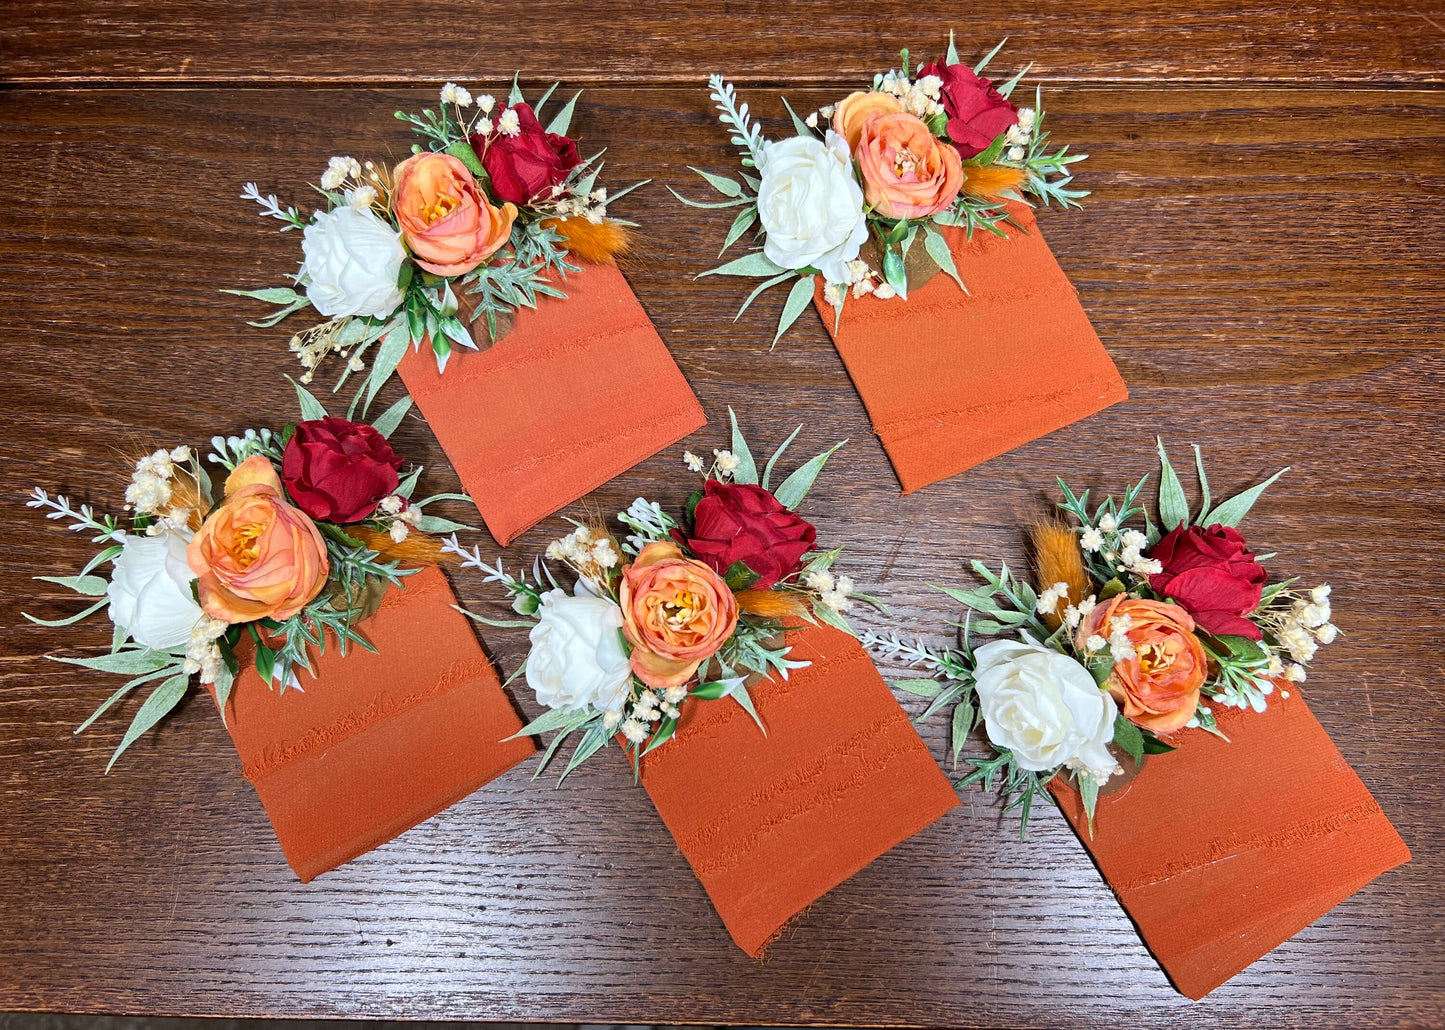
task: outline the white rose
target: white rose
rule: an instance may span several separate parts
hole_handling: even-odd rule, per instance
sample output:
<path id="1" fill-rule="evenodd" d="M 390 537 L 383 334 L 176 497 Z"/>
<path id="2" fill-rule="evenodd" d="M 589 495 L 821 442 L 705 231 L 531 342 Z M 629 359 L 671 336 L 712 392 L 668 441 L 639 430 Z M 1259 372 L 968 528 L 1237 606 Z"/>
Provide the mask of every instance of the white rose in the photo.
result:
<path id="1" fill-rule="evenodd" d="M 179 534 L 167 533 L 159 536 L 125 536 L 122 553 L 115 559 L 113 573 L 107 592 L 110 599 L 109 616 L 114 623 L 125 628 L 133 640 L 144 646 L 165 651 L 189 641 L 191 630 L 204 614 L 192 596 L 191 583 L 195 578 L 186 561 L 187 541 Z"/>
<path id="2" fill-rule="evenodd" d="M 758 202 L 759 217 L 766 234 L 764 254 L 778 266 L 791 269 L 813 266 L 819 268 L 828 282 L 850 282 L 847 266 L 857 255 L 868 234 L 863 208 L 863 192 L 852 173 L 851 159 L 844 138 L 829 130 L 826 144 L 810 137 L 796 137 L 768 144 L 764 148 Z"/>
<path id="3" fill-rule="evenodd" d="M 1020 768 L 1042 772 L 1072 762 L 1104 780 L 1117 763 L 1107 747 L 1113 738 L 1117 707 L 1112 697 L 1098 687 L 1092 675 L 1077 660 L 1028 639 L 1021 641 L 995 641 L 976 648 L 976 692 L 988 737 L 995 747 L 1012 751 Z"/>
<path id="4" fill-rule="evenodd" d="M 400 304 L 404 295 L 398 287 L 398 276 L 406 256 L 399 233 L 368 209 L 341 207 L 331 211 L 321 213 L 304 229 L 302 274 L 309 279 L 307 295 L 311 303 L 321 314 L 331 317 L 355 315 L 368 316 L 388 314 Z"/>
<path id="5" fill-rule="evenodd" d="M 621 609 L 611 600 L 592 596 L 572 596 L 557 588 L 542 595 L 537 624 L 530 632 L 531 649 L 526 662 L 526 678 L 541 704 L 552 709 L 575 710 L 590 706 L 600 711 L 619 710 L 626 699 L 631 670 L 619 636 L 623 621 Z"/>

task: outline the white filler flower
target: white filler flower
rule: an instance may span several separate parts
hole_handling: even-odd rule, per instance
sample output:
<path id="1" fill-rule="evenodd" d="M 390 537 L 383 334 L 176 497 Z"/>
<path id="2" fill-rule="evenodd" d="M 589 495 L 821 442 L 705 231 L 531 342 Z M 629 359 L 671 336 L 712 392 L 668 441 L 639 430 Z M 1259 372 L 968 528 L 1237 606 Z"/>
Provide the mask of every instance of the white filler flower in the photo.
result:
<path id="1" fill-rule="evenodd" d="M 763 254 L 780 267 L 791 269 L 816 266 L 829 282 L 850 282 L 848 263 L 856 258 L 868 232 L 863 210 L 863 191 L 853 176 L 846 142 L 837 134 L 829 130 L 826 144 L 810 137 L 796 137 L 765 145 L 758 196 L 758 214 L 766 235 Z"/>
<path id="2" fill-rule="evenodd" d="M 1066 764 L 1088 770 L 1095 780 L 1105 781 L 1117 764 L 1107 747 L 1113 738 L 1117 707 L 1112 697 L 1097 686 L 1092 675 L 1075 659 L 1030 640 L 991 642 L 976 649 L 976 692 L 989 740 L 995 747 L 1011 751 L 1021 769 L 1044 772 Z"/>
<path id="3" fill-rule="evenodd" d="M 557 588 L 542 595 L 537 624 L 530 632 L 531 649 L 526 662 L 526 678 L 541 704 L 552 709 L 575 710 L 590 706 L 598 711 L 619 710 L 627 697 L 631 670 L 619 636 L 624 621 L 619 607 L 611 600 L 590 596 L 572 596 Z"/>
<path id="4" fill-rule="evenodd" d="M 110 599 L 109 616 L 114 623 L 125 628 L 133 640 L 144 646 L 160 650 L 167 650 L 188 642 L 193 628 L 204 614 L 193 598 L 190 584 L 195 577 L 186 561 L 187 541 L 177 533 L 166 533 L 158 536 L 126 536 L 121 554 L 115 560 L 113 573 L 107 592 Z"/>
<path id="5" fill-rule="evenodd" d="M 302 275 L 308 279 L 307 294 L 312 305 L 322 314 L 332 318 L 355 315 L 370 316 L 390 314 L 402 302 L 403 294 L 398 285 L 398 276 L 406 256 L 399 233 L 368 209 L 340 207 L 332 211 L 318 213 L 304 231 Z"/>

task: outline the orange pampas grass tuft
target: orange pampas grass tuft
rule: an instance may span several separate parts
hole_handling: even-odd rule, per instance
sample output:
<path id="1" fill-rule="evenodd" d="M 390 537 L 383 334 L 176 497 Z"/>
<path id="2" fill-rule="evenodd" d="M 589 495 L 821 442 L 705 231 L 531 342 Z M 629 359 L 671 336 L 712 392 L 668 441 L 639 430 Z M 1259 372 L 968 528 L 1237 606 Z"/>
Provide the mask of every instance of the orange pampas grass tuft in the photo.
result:
<path id="1" fill-rule="evenodd" d="M 795 595 L 784 591 L 764 590 L 743 590 L 736 592 L 735 596 L 739 609 L 743 612 L 765 618 L 781 619 L 792 618 L 806 619 L 810 613 L 804 602 Z"/>
<path id="2" fill-rule="evenodd" d="M 618 223 L 610 220 L 594 223 L 581 216 L 562 219 L 545 219 L 542 224 L 561 235 L 570 254 L 584 263 L 599 264 L 610 262 L 630 248 L 630 237 L 626 228 Z"/>
<path id="3" fill-rule="evenodd" d="M 998 199 L 1005 191 L 1017 189 L 1025 180 L 1024 170 L 1014 168 L 991 166 L 964 166 L 965 178 L 961 191 L 977 196 L 990 199 Z"/>
<path id="4" fill-rule="evenodd" d="M 377 553 L 382 560 L 389 561 L 398 560 L 408 565 L 425 566 L 435 566 L 454 559 L 442 551 L 440 541 L 426 534 L 412 533 L 400 543 L 393 540 L 389 534 L 367 526 L 347 526 L 343 528 L 347 534 Z"/>
<path id="5" fill-rule="evenodd" d="M 1077 604 L 1094 592 L 1091 581 L 1084 567 L 1076 533 L 1057 521 L 1035 523 L 1030 531 L 1037 587 L 1042 592 L 1061 582 L 1068 585 L 1068 594 L 1059 604 L 1055 612 L 1046 614 L 1043 618 L 1052 630 L 1061 626 L 1063 609 L 1069 604 Z"/>

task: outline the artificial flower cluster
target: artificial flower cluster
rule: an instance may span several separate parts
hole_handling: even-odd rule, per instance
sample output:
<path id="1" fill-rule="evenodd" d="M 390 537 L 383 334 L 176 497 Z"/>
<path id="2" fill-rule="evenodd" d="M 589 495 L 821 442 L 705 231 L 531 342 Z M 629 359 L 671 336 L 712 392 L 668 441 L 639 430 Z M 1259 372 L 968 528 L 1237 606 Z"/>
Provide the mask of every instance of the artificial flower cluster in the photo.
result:
<path id="1" fill-rule="evenodd" d="M 567 134 L 577 97 L 563 106 L 544 128 L 539 116 L 556 85 L 533 106 L 525 101 L 515 81 L 505 103 L 449 82 L 442 90 L 439 110 L 395 114 L 427 141 L 394 167 L 344 156 L 332 157 L 319 182 L 325 206 L 307 218 L 248 183 L 242 196 L 259 204 L 263 215 L 282 221 L 282 231 L 303 230 L 303 259 L 294 287 L 232 292 L 282 306 L 256 326 L 269 327 L 308 305 L 328 320 L 292 336 L 290 347 L 305 368 L 301 381 L 310 382 L 324 359 L 337 354 L 345 364 L 335 388 L 363 369 L 372 346 L 371 369 L 357 390 L 370 400 L 396 368 L 408 347 L 430 346 L 440 371 L 445 369 L 454 345 L 475 349 L 475 325 L 479 319 L 492 343 L 505 334 L 518 307 L 535 307 L 539 296 L 564 297 L 556 282 L 581 267 L 572 261 L 606 262 L 626 247 L 626 223 L 607 218 L 607 206 L 636 186 L 611 195 L 596 183 L 600 154 L 584 160 Z"/>
<path id="2" fill-rule="evenodd" d="M 1111 495 L 1090 511 L 1087 491 L 1076 495 L 1061 479 L 1062 508 L 1078 525 L 1050 522 L 1034 527 L 1035 584 L 973 562 L 985 584 L 975 590 L 944 590 L 971 610 L 959 649 L 938 649 L 872 634 L 865 641 L 882 653 L 929 669 L 931 678 L 903 681 L 899 686 L 932 699 L 927 715 L 954 703 L 952 745 L 955 763 L 976 720 L 981 721 L 995 756 L 978 762 L 959 786 L 980 780 L 990 790 L 997 778 L 1026 825 L 1032 799 L 1060 772 L 1074 777 L 1091 823 L 1098 794 L 1129 763 L 1139 768 L 1147 755 L 1175 750 L 1174 735 L 1185 729 L 1217 730 L 1216 707 L 1264 711 L 1271 695 L 1303 680 L 1319 645 L 1335 640 L 1327 584 L 1302 593 L 1291 579 L 1271 583 L 1265 566 L 1237 528 L 1260 495 L 1281 473 L 1213 507 L 1200 452 L 1195 449 L 1202 504 L 1194 515 L 1161 441 L 1161 476 L 1156 523 L 1139 501 L 1147 476 L 1117 500 Z M 973 647 L 973 632 L 991 636 L 1017 632 L 1019 640 L 999 639 Z M 1142 515 L 1143 530 L 1126 525 Z"/>
<path id="3" fill-rule="evenodd" d="M 847 297 L 902 298 L 942 270 L 964 287 L 940 225 L 1004 234 L 1008 201 L 1076 206 L 1086 192 L 1068 188 L 1072 176 L 1067 167 L 1087 156 L 1048 150 L 1040 90 L 1034 108 L 1019 108 L 1009 99 L 1025 70 L 999 86 L 981 74 L 1003 44 L 972 68 L 960 63 L 951 35 L 946 57 L 910 70 L 908 50 L 902 50 L 902 67 L 874 77 L 871 89 L 856 91 L 801 118 L 788 106 L 796 132 L 793 138 L 768 142 L 723 77 L 714 74 L 709 83 L 721 120 L 742 152 L 742 181 L 694 169 L 726 199 L 717 203 L 678 198 L 697 208 L 741 208 L 724 240 L 724 252 L 756 226 L 762 248 L 704 273 L 758 277 L 765 280 L 744 303 L 743 311 L 767 288 L 796 277 L 775 335 L 774 344 L 812 299 L 815 275 L 824 277 L 825 296 L 840 318 Z"/>
<path id="4" fill-rule="evenodd" d="M 795 512 L 834 448 L 807 461 L 774 489 L 769 488 L 773 469 L 792 437 L 769 459 L 761 476 L 734 417 L 730 450 L 718 450 L 710 468 L 689 451 L 683 459 L 689 469 L 703 474 L 702 488 L 691 495 L 681 522 L 641 497 L 617 518 L 630 531 L 621 542 L 603 527 L 583 525 L 547 546 L 546 560 L 566 565 L 576 577 L 571 591 L 562 587 L 542 559 L 535 562 L 530 578 L 513 576 L 450 541 L 443 545 L 505 589 L 524 622 L 472 617 L 490 625 L 530 627 L 530 650 L 524 667 L 527 681 L 546 712 L 517 735 L 557 731 L 538 768 L 539 775 L 570 733 L 582 734 L 562 777 L 617 737 L 636 766 L 642 756 L 670 739 L 688 702 L 731 697 L 757 720 L 747 686 L 773 674 L 783 677 L 808 663 L 790 659 L 784 632 L 799 621 L 823 623 L 852 633 L 843 615 L 855 599 L 874 600 L 853 591 L 852 581 L 829 571 L 840 551 L 817 551 L 815 527 Z"/>
<path id="5" fill-rule="evenodd" d="M 451 532 L 469 527 L 422 511 L 433 500 L 467 498 L 449 493 L 412 501 L 421 468 L 401 477 L 402 462 L 386 440 L 412 404 L 405 398 L 369 425 L 329 416 L 314 397 L 299 387 L 303 418 L 277 434 L 268 429 L 213 439 L 209 462 L 227 473 L 219 497 L 196 450 L 186 446 L 159 450 L 138 460 L 125 494 L 127 518 L 103 515 L 36 488 L 28 505 L 73 522 L 74 531 L 91 531 L 100 549 L 75 577 L 38 577 L 97 600 L 76 616 L 39 625 L 66 627 L 104 608 L 115 627 L 108 655 L 58 661 L 130 677 L 80 729 L 138 687 L 159 681 L 137 712 L 111 762 L 185 697 L 192 676 L 212 688 L 223 715 L 239 665 L 237 647 L 250 636 L 256 670 L 267 683 L 298 688 L 297 668 L 314 673 L 309 648 L 324 654 L 329 632 L 344 655 L 350 645 L 372 647 L 358 627 L 377 608 L 386 590 L 417 570 L 400 566 L 439 559 L 440 548 L 408 537 L 413 532 Z M 97 573 L 109 563 L 109 579 Z"/>

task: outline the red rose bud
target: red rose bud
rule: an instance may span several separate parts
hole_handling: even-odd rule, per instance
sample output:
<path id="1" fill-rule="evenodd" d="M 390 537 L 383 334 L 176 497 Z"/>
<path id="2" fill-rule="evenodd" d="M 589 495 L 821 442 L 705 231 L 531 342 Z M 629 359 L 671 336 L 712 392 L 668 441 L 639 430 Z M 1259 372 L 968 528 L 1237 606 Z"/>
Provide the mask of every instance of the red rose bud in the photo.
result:
<path id="1" fill-rule="evenodd" d="M 395 491 L 399 484 L 398 471 L 402 463 L 385 438 L 372 426 L 329 416 L 321 419 L 298 422 L 283 452 L 282 481 L 294 504 L 314 519 L 339 523 L 355 523 L 371 515 L 380 500 Z"/>
<path id="2" fill-rule="evenodd" d="M 767 589 L 800 569 L 802 556 L 812 550 L 816 540 L 815 527 L 781 504 L 771 492 L 757 485 L 725 483 L 709 479 L 693 513 L 693 529 L 688 535 L 677 529 L 672 530 L 673 541 L 688 548 L 695 556 L 722 576 L 737 562 L 741 562 L 760 578 L 752 586 L 757 589 Z"/>
<path id="3" fill-rule="evenodd" d="M 492 192 L 499 201 L 526 204 L 554 186 L 565 182 L 570 171 L 581 163 L 575 142 L 566 136 L 545 132 L 531 107 L 524 103 L 498 108 L 496 119 L 509 109 L 517 115 L 520 131 L 515 137 L 495 132 L 490 138 L 475 134 L 469 140 L 490 177 Z"/>
<path id="4" fill-rule="evenodd" d="M 1017 108 L 993 87 L 991 80 L 978 76 L 967 66 L 960 64 L 947 65 L 941 60 L 919 69 L 918 78 L 933 74 L 942 80 L 941 95 L 947 117 L 946 133 L 962 158 L 971 158 L 988 149 L 996 138 L 1018 122 Z"/>
<path id="5" fill-rule="evenodd" d="M 1236 635 L 1258 640 L 1263 636 L 1259 627 L 1244 617 L 1259 606 L 1267 573 L 1246 546 L 1244 538 L 1236 529 L 1216 524 L 1208 527 L 1180 526 L 1166 534 L 1149 553 L 1148 557 L 1159 561 L 1163 567 L 1161 572 L 1150 577 L 1149 584 L 1154 591 L 1173 600 L 1193 617 L 1199 627 L 1210 633 Z"/>

